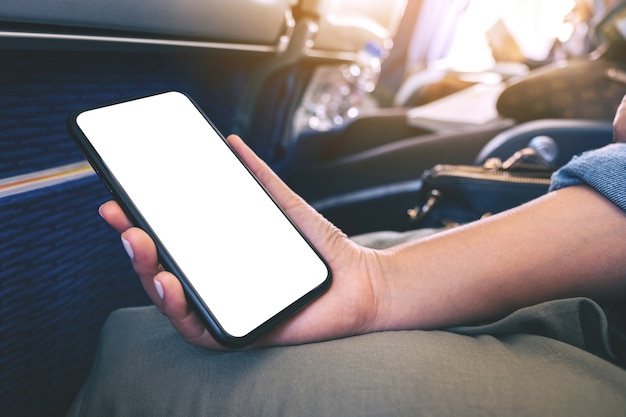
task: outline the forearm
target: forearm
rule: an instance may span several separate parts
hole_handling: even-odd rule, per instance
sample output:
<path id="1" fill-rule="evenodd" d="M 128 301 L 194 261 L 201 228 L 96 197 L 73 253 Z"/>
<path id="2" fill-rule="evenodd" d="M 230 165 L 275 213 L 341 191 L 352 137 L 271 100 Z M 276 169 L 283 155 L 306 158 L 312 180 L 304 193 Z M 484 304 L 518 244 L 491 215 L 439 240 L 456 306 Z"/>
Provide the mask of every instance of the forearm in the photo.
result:
<path id="1" fill-rule="evenodd" d="M 520 307 L 551 299 L 575 296 L 587 296 L 603 301 L 626 297 L 626 214 L 588 187 L 578 186 L 560 190 L 519 208 L 468 226 L 458 228 L 427 239 L 389 250 L 380 257 L 384 274 L 379 324 L 386 329 L 424 328 L 436 328 L 497 318 Z"/>

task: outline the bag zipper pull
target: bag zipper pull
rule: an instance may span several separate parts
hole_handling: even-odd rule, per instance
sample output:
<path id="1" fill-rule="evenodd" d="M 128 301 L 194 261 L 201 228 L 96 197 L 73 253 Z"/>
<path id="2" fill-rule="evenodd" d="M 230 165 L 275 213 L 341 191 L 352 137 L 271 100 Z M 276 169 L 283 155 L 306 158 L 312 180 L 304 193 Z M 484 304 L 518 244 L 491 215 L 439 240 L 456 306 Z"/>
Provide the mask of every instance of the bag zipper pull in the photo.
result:
<path id="1" fill-rule="evenodd" d="M 426 216 L 430 212 L 441 197 L 441 194 L 438 190 L 434 189 L 430 191 L 430 192 L 426 202 L 420 207 L 416 206 L 413 208 L 406 211 L 409 217 L 409 221 L 412 223 L 418 222 Z"/>

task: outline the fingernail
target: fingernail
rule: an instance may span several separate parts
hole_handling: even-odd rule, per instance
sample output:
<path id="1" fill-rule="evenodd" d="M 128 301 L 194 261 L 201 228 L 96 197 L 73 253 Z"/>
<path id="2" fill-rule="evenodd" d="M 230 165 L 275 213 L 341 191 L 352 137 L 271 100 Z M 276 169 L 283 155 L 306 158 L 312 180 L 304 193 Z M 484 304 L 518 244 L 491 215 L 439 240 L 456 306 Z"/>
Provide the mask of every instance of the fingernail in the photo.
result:
<path id="1" fill-rule="evenodd" d="M 121 239 L 122 241 L 123 246 L 131 260 L 134 259 L 134 252 L 129 242 L 122 237 Z"/>
<path id="2" fill-rule="evenodd" d="M 164 293 L 162 284 L 158 280 L 154 279 L 154 285 L 158 295 L 159 295 L 159 298 L 162 299 L 164 298 Z"/>

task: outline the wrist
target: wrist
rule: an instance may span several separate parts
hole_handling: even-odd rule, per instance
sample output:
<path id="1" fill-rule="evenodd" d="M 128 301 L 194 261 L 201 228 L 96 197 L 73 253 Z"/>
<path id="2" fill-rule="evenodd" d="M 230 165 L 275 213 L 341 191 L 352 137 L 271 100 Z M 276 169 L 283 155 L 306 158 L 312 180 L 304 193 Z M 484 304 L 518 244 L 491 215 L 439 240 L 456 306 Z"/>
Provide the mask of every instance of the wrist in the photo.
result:
<path id="1" fill-rule="evenodd" d="M 389 276 L 388 272 L 393 266 L 393 254 L 385 251 L 375 250 L 369 250 L 367 257 L 367 274 L 373 296 L 372 299 L 373 307 L 368 312 L 370 316 L 367 322 L 367 328 L 362 332 L 373 332 L 389 330 L 393 328 L 390 324 L 392 321 L 392 300 Z"/>

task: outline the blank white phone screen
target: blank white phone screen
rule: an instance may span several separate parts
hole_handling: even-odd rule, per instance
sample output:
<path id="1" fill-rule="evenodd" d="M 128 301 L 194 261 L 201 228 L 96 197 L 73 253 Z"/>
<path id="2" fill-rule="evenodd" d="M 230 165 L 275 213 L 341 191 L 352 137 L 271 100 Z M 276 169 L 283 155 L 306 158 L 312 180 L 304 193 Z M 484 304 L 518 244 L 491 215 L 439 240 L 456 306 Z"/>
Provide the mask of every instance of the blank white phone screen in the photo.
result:
<path id="1" fill-rule="evenodd" d="M 174 261 L 223 329 L 234 337 L 244 336 L 328 279 L 328 270 L 325 264 L 284 215 L 188 98 L 180 93 L 170 92 L 84 112 L 77 117 L 77 124 Z"/>

